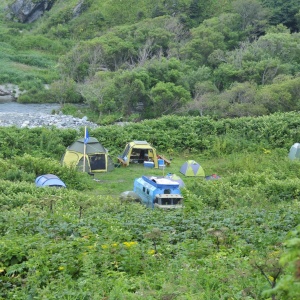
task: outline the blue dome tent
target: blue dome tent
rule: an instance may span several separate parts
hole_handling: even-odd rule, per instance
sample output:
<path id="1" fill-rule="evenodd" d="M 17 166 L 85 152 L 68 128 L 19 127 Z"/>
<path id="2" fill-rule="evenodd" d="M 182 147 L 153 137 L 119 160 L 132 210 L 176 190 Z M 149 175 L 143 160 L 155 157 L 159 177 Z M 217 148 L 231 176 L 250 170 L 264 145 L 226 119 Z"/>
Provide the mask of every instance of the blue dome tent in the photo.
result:
<path id="1" fill-rule="evenodd" d="M 35 183 L 37 187 L 43 187 L 47 186 L 60 188 L 61 187 L 67 188 L 64 182 L 58 177 L 56 175 L 50 174 L 44 174 L 46 175 L 42 175 L 36 178 Z"/>

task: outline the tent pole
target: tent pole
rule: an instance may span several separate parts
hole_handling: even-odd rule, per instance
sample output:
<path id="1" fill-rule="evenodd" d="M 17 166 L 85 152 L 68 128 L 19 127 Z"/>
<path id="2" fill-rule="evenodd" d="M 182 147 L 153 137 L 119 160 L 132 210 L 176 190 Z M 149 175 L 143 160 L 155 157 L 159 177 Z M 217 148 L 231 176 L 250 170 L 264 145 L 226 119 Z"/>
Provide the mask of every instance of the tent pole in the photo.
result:
<path id="1" fill-rule="evenodd" d="M 85 144 L 86 136 L 86 128 L 85 126 L 84 135 L 84 155 L 83 168 L 83 172 L 85 172 L 85 168 L 86 154 L 86 142 Z"/>

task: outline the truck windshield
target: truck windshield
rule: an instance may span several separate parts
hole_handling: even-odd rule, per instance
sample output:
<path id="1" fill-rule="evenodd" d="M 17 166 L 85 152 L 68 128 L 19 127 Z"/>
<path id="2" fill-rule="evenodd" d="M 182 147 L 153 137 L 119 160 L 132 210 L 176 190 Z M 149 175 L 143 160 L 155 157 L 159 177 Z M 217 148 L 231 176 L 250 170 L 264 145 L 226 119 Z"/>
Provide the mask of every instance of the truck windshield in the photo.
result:
<path id="1" fill-rule="evenodd" d="M 156 202 L 157 203 L 161 205 L 174 205 L 181 204 L 181 200 L 183 199 L 180 198 L 158 198 Z"/>

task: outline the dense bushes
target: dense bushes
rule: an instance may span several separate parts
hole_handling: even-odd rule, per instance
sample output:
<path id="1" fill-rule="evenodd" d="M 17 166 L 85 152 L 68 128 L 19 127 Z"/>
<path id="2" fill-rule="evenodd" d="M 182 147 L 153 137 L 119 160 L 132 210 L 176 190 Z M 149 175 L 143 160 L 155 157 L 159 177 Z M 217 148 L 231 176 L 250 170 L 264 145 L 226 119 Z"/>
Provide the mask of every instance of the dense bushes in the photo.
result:
<path id="1" fill-rule="evenodd" d="M 0 142 L 1 150 L 0 154 L 2 158 L 10 158 L 14 156 L 21 155 L 25 153 L 35 153 L 39 156 L 45 154 L 47 158 L 47 154 L 54 158 L 59 159 L 64 152 L 66 147 L 73 143 L 78 135 L 78 131 L 69 129 L 65 130 L 60 130 L 56 128 L 52 128 L 48 129 L 44 128 L 24 129 L 9 127 L 3 128 L 3 126 L 0 130 L 1 141 Z"/>
<path id="2" fill-rule="evenodd" d="M 269 116 L 254 118 L 224 119 L 216 121 L 208 117 L 188 117 L 168 116 L 154 120 L 146 120 L 140 123 L 132 123 L 122 126 L 113 125 L 109 126 L 101 127 L 92 130 L 93 135 L 97 138 L 113 153 L 120 151 L 124 147 L 125 143 L 131 140 L 146 140 L 154 145 L 161 151 L 167 152 L 171 149 L 178 152 L 188 151 L 189 152 L 203 152 L 218 156 L 228 153 L 245 150 L 251 151 L 261 149 L 284 148 L 289 149 L 294 142 L 300 139 L 298 127 L 299 114 L 295 112 L 283 114 L 276 114 Z"/>
<path id="3" fill-rule="evenodd" d="M 267 282 L 255 267 L 255 263 L 264 263 L 262 270 L 269 276 L 273 276 L 271 263 L 275 263 L 282 250 L 279 245 L 288 230 L 294 227 L 300 219 L 291 204 L 285 204 L 282 208 L 274 207 L 267 210 L 249 208 L 220 210 L 204 209 L 197 211 L 174 212 L 150 211 L 137 204 L 119 206 L 113 198 L 109 198 L 110 206 L 109 212 L 105 207 L 107 201 L 95 201 L 92 207 L 87 209 L 84 218 L 78 220 L 76 198 L 79 194 L 70 196 L 66 190 L 54 203 L 53 212 L 50 211 L 50 200 L 43 210 L 41 203 L 46 203 L 45 198 L 38 201 L 30 201 L 31 206 L 23 204 L 22 211 L 16 208 L 12 211 L 2 210 L 1 216 L 2 220 L 0 228 L 3 235 L 0 244 L 0 277 L 3 284 L 0 288 L 3 297 L 10 299 L 23 299 L 26 294 L 41 298 L 44 294 L 48 299 L 57 299 L 56 295 L 72 294 L 76 291 L 80 297 L 91 297 L 100 293 L 109 297 L 120 296 L 125 294 L 135 299 L 137 294 L 144 293 L 157 297 L 168 295 L 171 291 L 187 297 L 191 295 L 208 299 L 219 299 L 212 295 L 225 293 L 233 297 L 238 297 L 245 285 L 249 285 L 249 293 L 258 297 L 266 286 Z M 182 290 L 178 284 L 178 277 L 190 283 Z M 231 282 L 230 288 L 225 284 L 214 284 L 223 280 Z M 235 272 L 241 272 L 246 276 L 236 276 Z M 206 281 L 206 290 L 201 288 Z"/>
<path id="4" fill-rule="evenodd" d="M 118 125 L 103 126 L 90 130 L 90 134 L 96 138 L 114 155 L 119 154 L 127 142 L 133 140 L 146 140 L 154 145 L 160 151 L 167 152 L 203 152 L 211 156 L 217 156 L 246 150 L 251 151 L 278 148 L 289 149 L 295 142 L 300 140 L 299 128 L 300 115 L 296 112 L 281 114 L 276 114 L 264 117 L 214 120 L 208 117 L 181 117 L 173 115 L 154 120 L 147 120 L 137 123 L 129 123 L 122 126 Z M 39 128 L 31 129 L 1 128 L 0 133 L 1 156 L 5 158 L 25 153 L 29 151 L 44 153 L 48 153 L 54 158 L 59 159 L 67 147 L 83 134 L 74 130 L 64 130 Z"/>

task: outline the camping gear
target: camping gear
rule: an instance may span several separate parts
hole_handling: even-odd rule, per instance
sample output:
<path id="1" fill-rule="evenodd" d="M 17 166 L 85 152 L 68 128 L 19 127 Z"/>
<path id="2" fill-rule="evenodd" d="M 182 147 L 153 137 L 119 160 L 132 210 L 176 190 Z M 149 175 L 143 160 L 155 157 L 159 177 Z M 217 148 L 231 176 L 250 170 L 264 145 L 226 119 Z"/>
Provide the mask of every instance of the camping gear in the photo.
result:
<path id="1" fill-rule="evenodd" d="M 145 161 L 144 163 L 144 167 L 153 168 L 154 168 L 154 162 Z"/>
<path id="2" fill-rule="evenodd" d="M 299 159 L 300 159 L 300 143 L 295 143 L 295 145 L 294 143 L 290 149 L 288 157 L 292 160 Z"/>
<path id="3" fill-rule="evenodd" d="M 124 150 L 123 154 L 118 157 L 118 161 L 124 166 L 127 166 L 132 163 L 137 163 L 142 164 L 146 161 L 149 161 L 154 163 L 154 168 L 158 168 L 158 162 L 157 158 L 156 149 L 150 145 L 147 141 L 134 141 L 127 143 L 127 144 Z"/>
<path id="4" fill-rule="evenodd" d="M 204 169 L 200 166 L 200 164 L 193 160 L 188 160 L 182 165 L 180 169 L 180 173 L 181 173 L 186 176 L 199 176 L 204 177 L 205 175 Z"/>
<path id="5" fill-rule="evenodd" d="M 35 181 L 36 186 L 39 187 L 43 187 L 47 186 L 61 188 L 66 188 L 66 186 L 64 182 L 57 176 L 52 174 L 46 174 L 44 175 L 38 176 Z"/>
<path id="6" fill-rule="evenodd" d="M 180 184 L 179 185 L 180 188 L 185 186 L 185 185 L 182 179 L 177 175 L 173 173 L 169 173 L 164 177 L 171 179 L 171 180 L 176 182 Z"/>
<path id="7" fill-rule="evenodd" d="M 67 148 L 65 153 L 62 159 L 62 165 L 70 167 L 77 167 L 79 171 L 82 171 L 90 173 L 94 173 L 111 171 L 115 168 L 112 160 L 108 154 L 108 152 L 96 138 L 89 137 L 88 142 L 86 139 L 82 138 L 79 139 Z"/>
<path id="8" fill-rule="evenodd" d="M 160 169 L 164 170 L 165 166 L 164 161 L 163 159 L 158 159 L 158 165 L 159 169 Z"/>
<path id="9" fill-rule="evenodd" d="M 162 159 L 164 164 L 167 166 L 170 166 L 171 162 L 171 159 L 168 159 L 163 156 L 164 155 L 158 154 L 157 153 L 157 158 L 160 159 Z"/>
<path id="10" fill-rule="evenodd" d="M 217 180 L 221 178 L 219 175 L 216 174 L 212 174 L 204 177 L 206 178 L 204 179 L 209 180 Z"/>
<path id="11" fill-rule="evenodd" d="M 158 164 L 159 166 L 164 165 L 164 160 L 162 159 L 158 159 Z"/>

